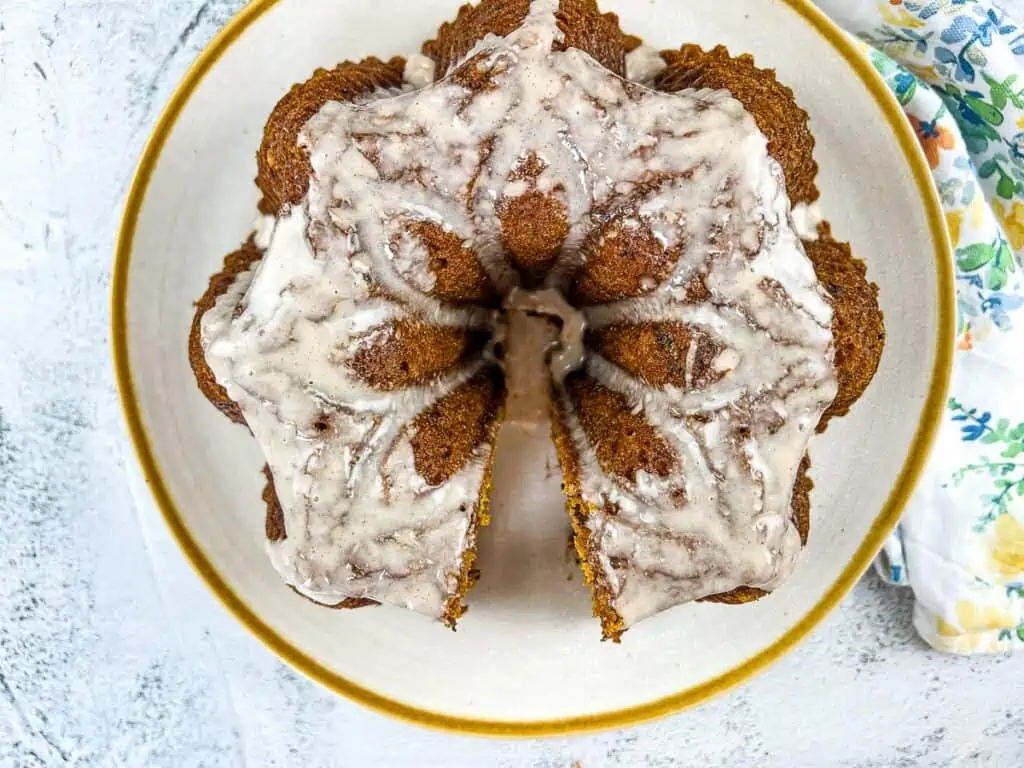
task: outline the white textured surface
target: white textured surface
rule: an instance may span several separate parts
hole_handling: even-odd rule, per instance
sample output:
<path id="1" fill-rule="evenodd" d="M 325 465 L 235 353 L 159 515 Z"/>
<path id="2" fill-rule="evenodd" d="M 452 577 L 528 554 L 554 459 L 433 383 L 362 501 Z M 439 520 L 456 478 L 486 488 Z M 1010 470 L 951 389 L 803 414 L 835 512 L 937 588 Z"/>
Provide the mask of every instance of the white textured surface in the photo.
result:
<path id="1" fill-rule="evenodd" d="M 802 647 L 745 688 L 676 718 L 620 733 L 534 742 L 483 741 L 426 732 L 368 713 L 319 689 L 277 661 L 224 612 L 187 566 L 151 503 L 133 503 L 131 489 L 144 499 L 121 422 L 109 364 L 107 308 L 112 246 L 123 196 L 142 143 L 170 90 L 200 48 L 242 1 L 3 0 L 0 15 L 0 397 L 0 768 L 47 766 L 304 766 L 483 766 L 671 766 L 690 763 L 705 766 L 1006 766 L 1024 763 L 1024 713 L 1017 693 L 1024 684 L 1024 657 L 955 659 L 927 651 L 909 628 L 909 596 L 867 579 Z"/>

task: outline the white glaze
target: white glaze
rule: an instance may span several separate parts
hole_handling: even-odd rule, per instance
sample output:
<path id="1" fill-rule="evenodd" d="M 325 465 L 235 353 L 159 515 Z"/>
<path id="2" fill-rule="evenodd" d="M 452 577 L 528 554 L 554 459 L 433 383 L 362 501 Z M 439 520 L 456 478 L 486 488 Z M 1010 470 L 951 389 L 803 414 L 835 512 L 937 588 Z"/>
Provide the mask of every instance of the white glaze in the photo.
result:
<path id="1" fill-rule="evenodd" d="M 269 247 L 277 221 L 275 217 L 261 214 L 255 221 L 253 227 L 253 240 L 254 244 L 259 250 L 264 251 Z"/>
<path id="2" fill-rule="evenodd" d="M 418 89 L 426 86 L 433 82 L 436 76 L 436 65 L 433 59 L 420 53 L 410 54 L 406 61 L 403 80 L 406 84 Z"/>
<path id="3" fill-rule="evenodd" d="M 351 265 L 323 262 L 308 245 L 305 209 L 297 207 L 279 219 L 266 254 L 258 268 L 238 281 L 202 319 L 208 361 L 242 410 L 269 463 L 285 518 L 286 540 L 267 543 L 272 562 L 288 583 L 315 600 L 333 605 L 349 597 L 366 597 L 404 605 L 439 618 L 456 587 L 462 552 L 473 543 L 469 531 L 472 503 L 462 510 L 463 503 L 476 498 L 486 467 L 488 448 L 482 445 L 471 461 L 442 487 L 432 489 L 414 472 L 408 425 L 416 414 L 471 375 L 480 363 L 453 372 L 434 384 L 389 396 L 362 383 L 337 357 L 340 352 L 378 341 L 398 309 L 393 304 L 373 301 Z M 333 414 L 331 433 L 321 437 L 311 425 L 325 413 Z M 452 311 L 445 318 L 462 323 L 472 320 L 472 315 Z M 299 284 L 316 293 L 316 301 L 303 303 Z M 231 316 L 244 294 L 245 310 L 235 321 Z M 335 302 L 330 314 L 323 312 L 323 301 Z M 314 380 L 315 387 L 296 384 Z"/>
<path id="4" fill-rule="evenodd" d="M 744 584 L 772 587 L 791 570 L 800 544 L 789 514 L 790 490 L 813 427 L 836 391 L 832 363 L 831 308 L 792 229 L 781 175 L 750 115 L 725 92 L 659 93 L 625 82 L 578 50 L 555 52 L 557 0 L 535 0 L 523 25 L 507 38 L 486 37 L 467 55 L 465 66 L 490 70 L 496 87 L 475 94 L 450 79 L 401 95 L 358 103 L 328 103 L 306 126 L 299 140 L 309 149 L 314 174 L 306 200 L 282 215 L 236 319 L 237 291 L 204 319 L 204 342 L 211 368 L 241 407 L 272 468 L 289 538 L 269 545 L 275 566 L 289 583 L 322 603 L 365 596 L 439 617 L 453 594 L 476 500 L 490 446 L 482 444 L 471 462 L 441 487 L 429 488 L 415 470 L 407 426 L 419 412 L 464 381 L 484 363 L 474 360 L 425 386 L 394 393 L 375 392 L 344 364 L 358 348 L 386 340 L 390 322 L 409 315 L 440 325 L 486 328 L 488 312 L 444 304 L 427 293 L 433 285 L 421 250 L 402 236 L 413 219 L 439 223 L 471 244 L 495 286 L 507 294 L 519 280 L 501 252 L 500 212 L 506 201 L 534 189 L 558 198 L 568 212 L 569 234 L 544 289 L 565 289 L 582 263 L 581 242 L 602 219 L 649 228 L 667 249 L 681 252 L 673 274 L 651 296 L 587 310 L 586 323 L 678 319 L 705 327 L 730 350 L 717 366 L 729 372 L 705 391 L 651 391 L 599 356 L 588 358 L 587 373 L 626 396 L 669 441 L 680 463 L 667 480 L 640 473 L 628 484 L 603 474 L 574 414 L 568 419 L 582 456 L 584 497 L 602 510 L 607 500 L 619 510 L 614 519 L 598 511 L 589 520 L 620 615 L 629 624 L 670 605 Z M 741 450 L 727 450 L 737 424 L 737 403 L 756 394 L 789 417 L 788 426 L 769 436 L 756 419 Z M 701 271 L 719 306 L 684 304 L 684 285 Z M 532 184 L 509 177 L 530 152 L 547 164 Z M 310 426 L 327 411 L 336 427 L 323 437 Z M 759 287 L 768 277 L 790 297 L 776 301 Z M 690 500 L 680 511 L 666 501 L 681 486 Z M 370 277 L 397 302 L 369 295 Z M 699 430 L 687 421 L 696 412 L 709 418 Z M 611 567 L 620 556 L 629 562 L 625 570 Z"/>
<path id="5" fill-rule="evenodd" d="M 813 241 L 818 239 L 818 225 L 824 221 L 824 216 L 818 202 L 806 203 L 802 202 L 793 206 L 791 212 L 791 219 L 793 227 L 800 239 Z"/>
<path id="6" fill-rule="evenodd" d="M 641 45 L 626 55 L 625 62 L 625 71 L 626 79 L 647 85 L 651 84 L 668 66 L 658 49 L 645 45 Z"/>

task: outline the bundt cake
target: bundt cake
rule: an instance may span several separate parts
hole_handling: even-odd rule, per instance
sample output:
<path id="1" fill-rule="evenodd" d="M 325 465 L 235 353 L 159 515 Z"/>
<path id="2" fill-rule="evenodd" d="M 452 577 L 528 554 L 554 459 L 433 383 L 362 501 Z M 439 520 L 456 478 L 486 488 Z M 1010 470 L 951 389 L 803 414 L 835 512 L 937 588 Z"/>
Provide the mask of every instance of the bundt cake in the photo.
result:
<path id="1" fill-rule="evenodd" d="M 258 156 L 261 219 L 252 238 L 228 259 L 197 306 L 188 353 L 201 390 L 228 417 L 246 423 L 264 451 L 268 467 L 266 528 L 270 557 L 287 584 L 324 605 L 400 604 L 454 626 L 473 579 L 478 531 L 487 522 L 492 456 L 500 430 L 551 428 L 575 541 L 605 637 L 617 640 L 626 628 L 659 611 L 694 599 L 744 603 L 774 589 L 790 574 L 809 529 L 808 440 L 831 416 L 844 414 L 871 381 L 885 338 L 875 285 L 817 214 L 812 135 L 791 91 L 746 56 L 732 58 L 724 48 L 652 52 L 589 0 L 487 0 L 465 8 L 413 57 L 340 64 L 291 89 L 271 114 Z"/>

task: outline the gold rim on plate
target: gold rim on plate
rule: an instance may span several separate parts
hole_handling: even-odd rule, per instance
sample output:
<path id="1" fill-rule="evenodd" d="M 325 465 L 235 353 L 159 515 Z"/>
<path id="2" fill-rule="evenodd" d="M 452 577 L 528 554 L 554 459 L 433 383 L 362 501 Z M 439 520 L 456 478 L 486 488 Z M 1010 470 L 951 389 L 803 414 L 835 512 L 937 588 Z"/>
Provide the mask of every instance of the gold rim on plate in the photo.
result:
<path id="1" fill-rule="evenodd" d="M 150 445 L 137 402 L 129 360 L 126 321 L 128 273 L 138 219 L 151 177 L 168 137 L 193 92 L 231 44 L 279 0 L 252 0 L 220 31 L 192 65 L 164 108 L 144 149 L 127 196 L 116 249 L 112 286 L 112 341 L 115 372 L 125 418 L 145 479 L 172 533 L 197 572 L 233 615 L 273 652 L 306 675 L 331 690 L 372 709 L 415 724 L 453 732 L 505 737 L 531 737 L 560 735 L 623 727 L 655 719 L 701 703 L 750 679 L 799 643 L 845 596 L 868 566 L 897 522 L 922 471 L 940 424 L 952 367 L 954 343 L 954 307 L 953 258 L 941 208 L 925 158 L 899 104 L 869 62 L 837 26 L 807 0 L 784 1 L 839 52 L 869 90 L 885 116 L 908 163 L 926 209 L 934 247 L 938 287 L 936 357 L 923 414 L 908 451 L 908 457 L 882 509 L 855 554 L 835 582 L 809 612 L 774 643 L 735 668 L 698 686 L 634 707 L 563 719 L 528 721 L 482 720 L 453 716 L 409 706 L 351 682 L 302 652 L 267 625 L 231 590 L 193 538 L 171 498 Z"/>

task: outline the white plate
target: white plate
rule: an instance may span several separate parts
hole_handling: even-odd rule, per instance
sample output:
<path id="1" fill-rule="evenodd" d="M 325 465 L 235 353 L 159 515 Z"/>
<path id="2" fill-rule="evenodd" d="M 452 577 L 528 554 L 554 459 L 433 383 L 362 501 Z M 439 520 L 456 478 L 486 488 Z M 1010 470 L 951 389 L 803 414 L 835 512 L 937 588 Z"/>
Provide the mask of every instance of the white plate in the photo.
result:
<path id="1" fill-rule="evenodd" d="M 810 543 L 794 577 L 772 596 L 747 606 L 689 605 L 666 612 L 628 631 L 621 645 L 601 642 L 588 597 L 565 554 L 565 519 L 556 502 L 499 505 L 482 544 L 483 581 L 469 594 L 471 608 L 455 634 L 401 609 L 324 610 L 284 588 L 264 555 L 261 457 L 252 437 L 217 414 L 196 390 L 185 351 L 193 304 L 225 255 L 249 233 L 257 200 L 254 157 L 266 118 L 282 93 L 316 69 L 340 60 L 410 53 L 458 8 L 457 0 L 256 0 L 231 23 L 200 58 L 170 102 L 143 156 L 126 208 L 115 270 L 113 323 L 116 365 L 127 418 L 149 484 L 175 535 L 201 575 L 242 622 L 285 659 L 330 688 L 380 710 L 423 724 L 473 732 L 527 735 L 625 725 L 689 706 L 748 678 L 802 639 L 854 583 L 893 526 L 923 463 L 938 421 L 952 356 L 953 295 L 949 247 L 926 165 L 895 101 L 848 40 L 805 0 L 604 0 L 603 7 L 621 14 L 623 28 L 664 49 L 689 41 L 753 53 L 760 65 L 775 67 L 813 119 L 823 208 L 838 237 L 850 240 L 880 287 L 889 336 L 879 372 L 863 401 L 812 443 L 814 489 Z M 513 457 L 505 455 L 498 482 L 514 487 L 524 472 Z M 532 456 L 533 476 L 543 474 L 544 456 Z"/>

